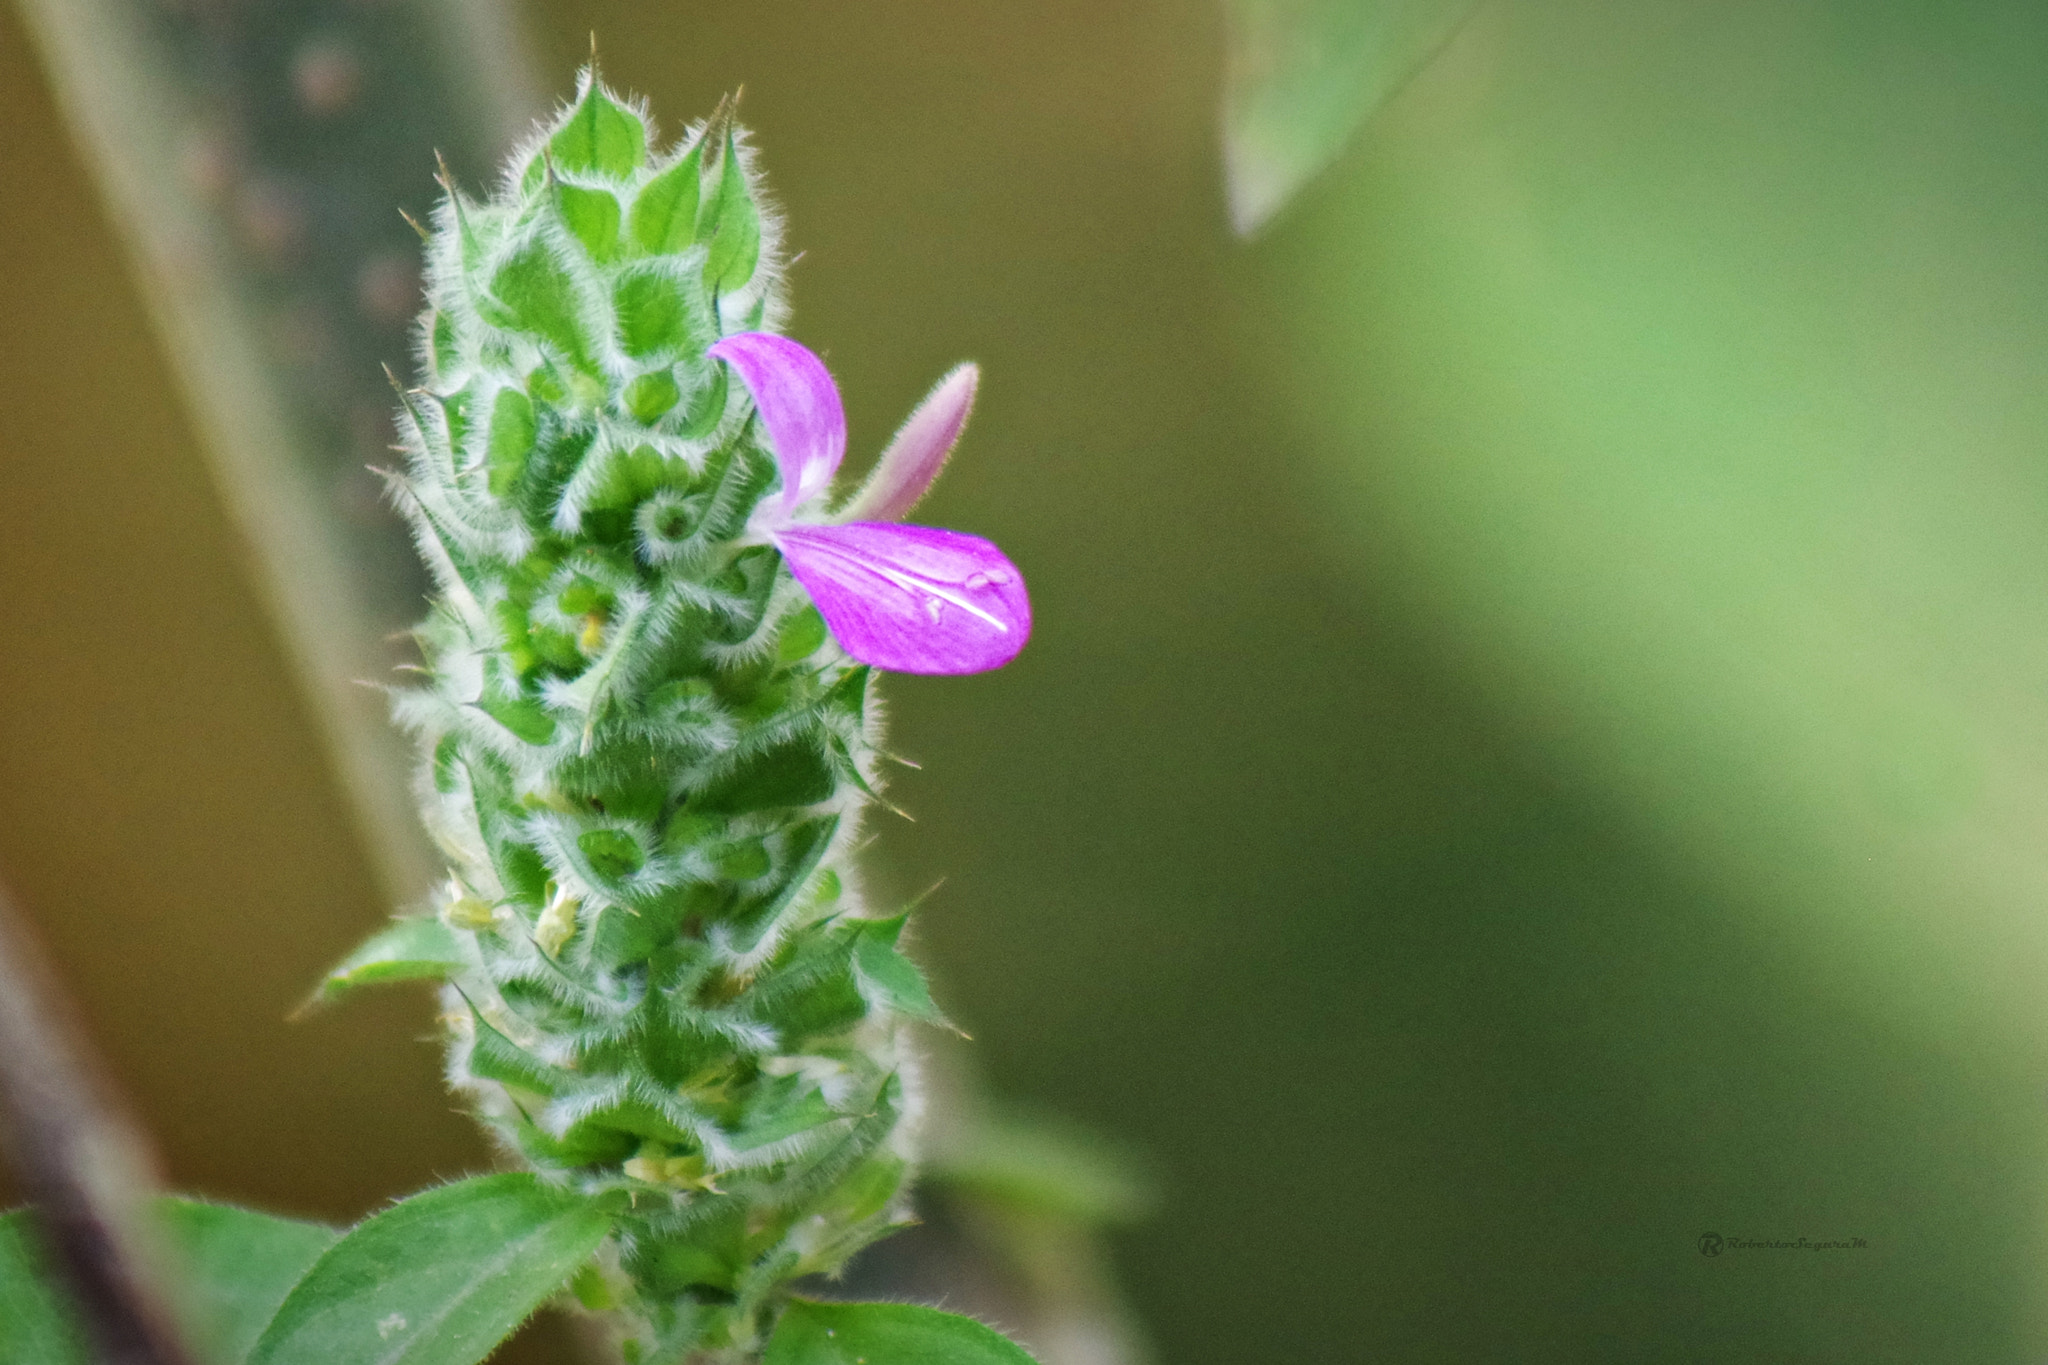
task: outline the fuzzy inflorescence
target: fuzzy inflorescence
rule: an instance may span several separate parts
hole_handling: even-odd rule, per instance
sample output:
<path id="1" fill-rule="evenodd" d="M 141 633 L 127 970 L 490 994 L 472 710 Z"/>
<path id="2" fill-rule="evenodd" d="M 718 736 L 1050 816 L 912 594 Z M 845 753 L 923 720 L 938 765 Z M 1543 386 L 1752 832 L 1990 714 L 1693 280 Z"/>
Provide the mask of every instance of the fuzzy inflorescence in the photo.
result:
<path id="1" fill-rule="evenodd" d="M 725 337 L 778 330 L 784 313 L 779 233 L 743 134 L 723 112 L 657 154 L 646 114 L 585 73 L 576 101 L 526 148 L 495 195 L 471 200 L 449 185 L 428 239 L 420 387 L 407 395 L 406 467 L 391 482 L 437 580 L 438 595 L 419 633 L 427 680 L 397 703 L 425 750 L 422 805 L 452 872 L 435 910 L 460 948 L 448 989 L 451 1079 L 508 1149 L 551 1180 L 619 1209 L 616 1238 L 578 1288 L 588 1304 L 618 1308 L 629 1359 L 753 1359 L 790 1280 L 831 1269 L 901 1220 L 917 1086 L 902 1022 L 934 1014 L 917 970 L 897 951 L 903 918 L 874 916 L 863 903 L 849 853 L 875 780 L 877 730 L 870 669 L 844 651 L 756 517 L 783 475 L 748 388 L 710 350 Z"/>

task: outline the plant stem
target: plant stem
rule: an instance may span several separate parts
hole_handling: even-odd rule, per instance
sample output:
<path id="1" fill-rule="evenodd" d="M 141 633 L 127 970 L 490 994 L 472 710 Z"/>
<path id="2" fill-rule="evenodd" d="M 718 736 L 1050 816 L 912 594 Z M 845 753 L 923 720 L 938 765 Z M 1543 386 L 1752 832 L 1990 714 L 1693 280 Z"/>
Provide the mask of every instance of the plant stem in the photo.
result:
<path id="1" fill-rule="evenodd" d="M 58 1277 L 69 1290 L 98 1358 L 109 1365 L 196 1365 L 180 1338 L 161 1279 L 143 1203 L 156 1185 L 147 1143 L 123 1113 L 97 1069 L 56 982 L 4 887 L 0 889 L 0 1137 L 34 1207 Z"/>
<path id="2" fill-rule="evenodd" d="M 384 678 L 398 657 L 386 636 L 410 624 L 421 586 L 404 528 L 383 507 L 369 466 L 388 460 L 390 396 L 379 363 L 403 365 L 416 286 L 418 243 L 396 209 L 430 202 L 432 149 L 443 148 L 458 170 L 492 165 L 538 103 L 508 0 L 300 0 L 288 5 L 162 4 L 139 0 L 17 0 L 82 154 L 124 244 L 228 508 L 246 537 L 268 605 L 294 663 L 389 899 L 415 898 L 430 882 L 434 861 L 413 820 L 402 751 L 387 732 L 382 695 L 354 680 Z"/>

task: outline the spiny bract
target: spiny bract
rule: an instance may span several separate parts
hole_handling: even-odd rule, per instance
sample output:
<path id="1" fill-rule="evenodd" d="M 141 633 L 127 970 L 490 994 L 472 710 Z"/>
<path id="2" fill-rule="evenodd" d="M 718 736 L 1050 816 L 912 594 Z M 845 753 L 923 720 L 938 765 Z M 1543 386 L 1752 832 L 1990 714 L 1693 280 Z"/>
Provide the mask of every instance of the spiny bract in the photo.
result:
<path id="1" fill-rule="evenodd" d="M 628 1359 L 752 1359 L 792 1277 L 830 1269 L 900 1220 L 916 1087 L 900 1021 L 936 1017 L 919 974 L 896 949 L 903 917 L 873 918 L 862 905 L 848 854 L 873 783 L 876 730 L 869 669 L 842 653 L 775 550 L 745 530 L 778 473 L 745 391 L 706 350 L 729 334 L 778 328 L 783 315 L 778 221 L 763 202 L 750 148 L 724 109 L 666 154 L 653 154 L 648 118 L 585 72 L 576 101 L 523 152 L 498 194 L 479 202 L 448 188 L 428 242 L 421 387 L 407 396 L 407 468 L 391 481 L 437 579 L 438 597 L 418 633 L 430 682 L 396 704 L 426 750 L 422 803 L 453 873 L 435 908 L 452 936 L 450 1076 L 502 1140 L 541 1173 L 623 1210 L 603 1265 L 578 1281 L 588 1303 L 623 1308 Z"/>

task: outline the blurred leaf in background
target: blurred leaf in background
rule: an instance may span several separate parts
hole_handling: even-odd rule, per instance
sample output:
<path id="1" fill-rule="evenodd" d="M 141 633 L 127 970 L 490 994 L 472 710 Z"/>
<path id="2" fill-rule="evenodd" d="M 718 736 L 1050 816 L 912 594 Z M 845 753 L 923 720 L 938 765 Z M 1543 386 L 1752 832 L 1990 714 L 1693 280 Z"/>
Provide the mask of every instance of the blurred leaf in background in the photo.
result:
<path id="1" fill-rule="evenodd" d="M 1585 907 L 1549 905 L 1546 956 L 1593 968 L 1602 1013 L 1638 995 L 1633 1028 L 1538 1025 L 1562 1055 L 1643 1088 L 1633 1110 L 1649 1143 L 1613 1173 L 1638 1201 L 1568 1235 L 1576 1257 L 1628 1240 L 1635 1252 L 1603 1267 L 1697 1334 L 1712 1327 L 1813 1360 L 1892 1352 L 1895 1358 L 2031 1359 L 2042 1350 L 2048 1040 L 2048 260 L 2048 13 L 2036 5 L 1576 3 L 1488 6 L 1259 254 L 1271 302 L 1246 335 L 1328 497 L 1324 542 L 1431 635 L 1493 712 L 1527 740 L 1566 803 L 1679 860 L 1707 913 L 1644 906 L 1601 947 L 1566 948 Z M 1631 1238 L 1649 1225 L 1861 1231 L 1879 1251 L 1858 1263 L 1687 1274 Z M 1700 992 L 1734 954 L 1774 963 L 1779 986 Z M 1558 1113 L 1596 1113 L 1591 1069 L 1550 1101 Z M 1589 1199 L 1597 1165 L 1566 1157 L 1571 1203 Z M 1631 984 L 1608 976 L 1627 952 L 1644 958 Z M 1823 1349 L 1795 1321 L 1847 1333 Z"/>
<path id="2" fill-rule="evenodd" d="M 1336 158 L 1357 128 L 1448 40 L 1479 0 L 1226 0 L 1229 42 L 1223 118 L 1224 160 L 1232 221 L 1240 233 L 1249 234 L 1264 225 L 1297 190 Z"/>
<path id="3" fill-rule="evenodd" d="M 1672 6 L 1622 32 L 1606 4 L 1578 3 L 1492 15 L 1420 86 L 1371 154 L 1348 161 L 1327 204 L 1271 245 L 1275 375 L 1333 493 L 1332 540 L 1436 623 L 1486 689 L 1561 762 L 1742 887 L 1799 903 L 1802 937 L 1886 980 L 1887 1009 L 2035 1028 L 2048 954 L 2048 462 L 2048 91 L 2031 77 L 2048 52 L 2048 18 L 2033 5 L 1973 5 L 1967 18 L 1900 5 Z"/>

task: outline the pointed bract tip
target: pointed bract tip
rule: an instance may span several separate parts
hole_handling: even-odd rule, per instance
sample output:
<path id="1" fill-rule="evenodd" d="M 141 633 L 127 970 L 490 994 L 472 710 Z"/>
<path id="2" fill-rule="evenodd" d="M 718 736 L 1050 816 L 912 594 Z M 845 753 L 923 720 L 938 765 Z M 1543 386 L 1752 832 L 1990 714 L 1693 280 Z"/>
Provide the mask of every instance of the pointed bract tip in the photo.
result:
<path id="1" fill-rule="evenodd" d="M 971 414 L 979 383 L 979 368 L 970 361 L 949 371 L 910 415 L 876 463 L 865 484 L 834 520 L 887 522 L 900 520 L 922 499 L 944 467 Z"/>
<path id="2" fill-rule="evenodd" d="M 720 152 L 730 135 L 737 108 L 738 91 L 721 96 L 705 125 L 700 141 L 714 157 Z M 707 168 L 711 163 L 706 161 Z"/>

